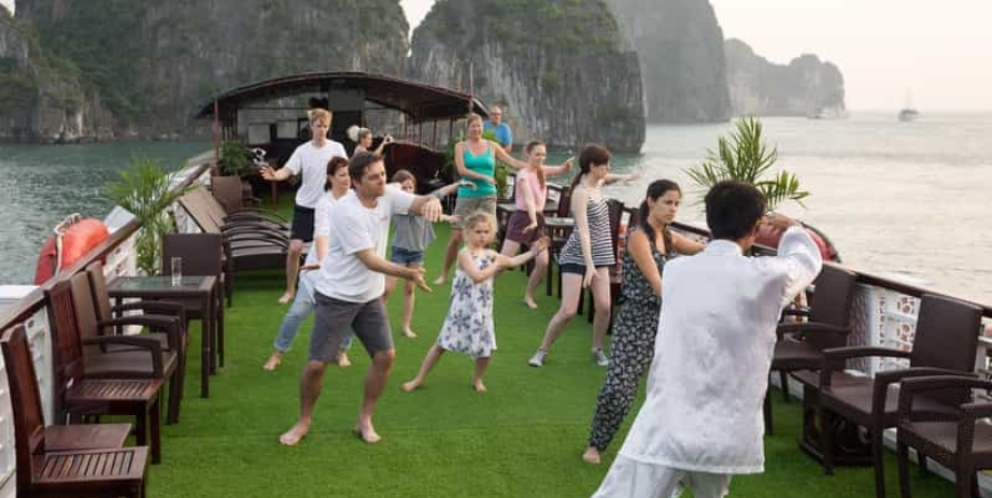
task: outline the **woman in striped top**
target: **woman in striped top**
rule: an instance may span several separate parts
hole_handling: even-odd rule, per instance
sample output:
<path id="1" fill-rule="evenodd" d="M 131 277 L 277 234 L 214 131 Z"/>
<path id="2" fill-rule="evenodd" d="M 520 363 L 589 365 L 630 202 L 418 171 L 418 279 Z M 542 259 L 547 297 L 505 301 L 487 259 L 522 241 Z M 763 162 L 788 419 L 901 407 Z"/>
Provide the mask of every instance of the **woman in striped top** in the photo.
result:
<path id="1" fill-rule="evenodd" d="M 571 211 L 575 220 L 575 227 L 561 251 L 559 262 L 562 279 L 562 295 L 561 306 L 548 325 L 541 346 L 529 361 L 530 366 L 541 367 L 549 349 L 575 314 L 584 288 L 591 287 L 595 309 L 592 357 L 599 366 L 608 366 L 608 359 L 603 351 L 603 344 L 610 321 L 610 289 L 609 268 L 615 265 L 615 255 L 612 242 L 607 201 L 601 192 L 600 187 L 610 175 L 610 152 L 605 148 L 594 143 L 584 146 L 579 159 L 580 172 L 571 183 Z"/>

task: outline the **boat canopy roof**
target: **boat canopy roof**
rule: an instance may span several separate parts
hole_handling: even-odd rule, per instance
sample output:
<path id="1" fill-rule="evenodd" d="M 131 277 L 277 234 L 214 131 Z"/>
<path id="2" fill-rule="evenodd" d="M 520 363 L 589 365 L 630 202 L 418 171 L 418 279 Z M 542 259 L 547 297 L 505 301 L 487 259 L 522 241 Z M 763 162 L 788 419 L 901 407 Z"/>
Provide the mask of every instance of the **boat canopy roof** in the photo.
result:
<path id="1" fill-rule="evenodd" d="M 319 72 L 282 77 L 235 88 L 225 92 L 205 103 L 201 106 L 197 117 L 202 118 L 213 116 L 216 102 L 222 116 L 253 103 L 267 101 L 278 98 L 310 93 L 328 94 L 334 90 L 362 90 L 365 100 L 402 112 L 416 122 L 463 118 L 470 110 L 484 117 L 488 115 L 487 108 L 481 101 L 470 95 L 443 88 L 415 82 L 395 77 L 358 72 Z M 332 111 L 335 105 L 331 102 Z"/>

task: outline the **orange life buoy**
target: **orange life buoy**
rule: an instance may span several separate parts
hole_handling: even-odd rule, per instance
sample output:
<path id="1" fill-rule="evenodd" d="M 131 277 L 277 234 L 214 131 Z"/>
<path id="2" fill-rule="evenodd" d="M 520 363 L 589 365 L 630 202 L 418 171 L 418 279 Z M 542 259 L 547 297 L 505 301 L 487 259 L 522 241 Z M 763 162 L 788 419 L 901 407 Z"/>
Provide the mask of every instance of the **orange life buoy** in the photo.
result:
<path id="1" fill-rule="evenodd" d="M 807 225 L 803 227 L 816 244 L 821 254 L 822 258 L 826 261 L 840 262 L 840 257 L 835 247 L 823 236 L 818 231 Z M 777 249 L 781 236 L 781 232 L 776 232 L 768 225 L 762 225 L 759 230 L 756 243 L 762 245 L 775 249 Z"/>
<path id="2" fill-rule="evenodd" d="M 77 214 L 69 217 L 55 229 L 55 234 L 46 240 L 39 254 L 36 270 L 35 284 L 40 285 L 59 272 L 84 256 L 91 250 L 109 237 L 109 232 L 106 226 L 102 221 L 94 219 L 79 219 Z"/>

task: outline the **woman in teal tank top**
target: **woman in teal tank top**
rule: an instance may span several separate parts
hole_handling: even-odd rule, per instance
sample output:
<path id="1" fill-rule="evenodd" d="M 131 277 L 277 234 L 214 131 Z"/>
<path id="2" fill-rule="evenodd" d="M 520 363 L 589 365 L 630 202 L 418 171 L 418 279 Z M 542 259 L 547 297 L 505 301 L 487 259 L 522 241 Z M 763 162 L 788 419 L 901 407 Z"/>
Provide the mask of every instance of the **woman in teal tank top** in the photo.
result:
<path id="1" fill-rule="evenodd" d="M 527 163 L 513 158 L 500 145 L 495 142 L 482 138 L 483 124 L 481 115 L 470 113 L 467 117 L 467 138 L 455 145 L 455 160 L 457 172 L 460 177 L 473 183 L 472 187 L 459 187 L 454 214 L 464 220 L 470 213 L 481 210 L 496 217 L 496 200 L 497 194 L 495 177 L 496 161 L 502 162 L 516 169 L 527 168 Z M 446 250 L 445 259 L 441 275 L 433 282 L 439 285 L 445 283 L 456 258 L 462 238 L 462 227 L 458 224 L 454 224 Z"/>

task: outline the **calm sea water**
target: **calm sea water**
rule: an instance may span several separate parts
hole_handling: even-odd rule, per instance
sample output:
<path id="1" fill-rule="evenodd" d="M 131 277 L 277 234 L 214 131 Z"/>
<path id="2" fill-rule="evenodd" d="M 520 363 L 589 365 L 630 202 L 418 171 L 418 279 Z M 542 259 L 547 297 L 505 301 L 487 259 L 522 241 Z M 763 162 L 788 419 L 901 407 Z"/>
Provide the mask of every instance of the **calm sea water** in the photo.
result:
<path id="1" fill-rule="evenodd" d="M 893 113 L 855 113 L 847 120 L 810 120 L 799 118 L 764 118 L 766 139 L 779 148 L 778 167 L 796 173 L 810 195 L 804 207 L 786 204 L 781 211 L 817 226 L 831 237 L 846 263 L 856 268 L 901 278 L 981 302 L 992 303 L 992 236 L 987 235 L 992 204 L 992 114 L 931 115 L 912 123 L 898 123 Z M 171 167 L 178 167 L 182 160 L 210 147 L 208 143 L 147 143 L 70 146 L 0 146 L 0 255 L 0 283 L 31 283 L 38 248 L 56 222 L 71 211 L 101 218 L 112 206 L 101 190 L 132 157 L 154 157 Z M 719 137 L 732 129 L 730 124 L 713 125 L 649 127 L 642 155 L 614 159 L 615 171 L 638 170 L 643 178 L 633 185 L 609 187 L 609 193 L 629 203 L 638 203 L 649 180 L 664 177 L 681 183 L 686 197 L 680 220 L 702 222 L 702 213 L 696 202 L 702 197 L 683 170 L 700 162 Z"/>

